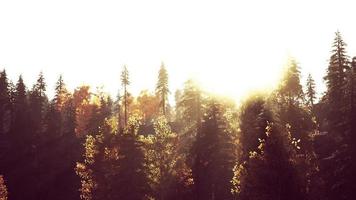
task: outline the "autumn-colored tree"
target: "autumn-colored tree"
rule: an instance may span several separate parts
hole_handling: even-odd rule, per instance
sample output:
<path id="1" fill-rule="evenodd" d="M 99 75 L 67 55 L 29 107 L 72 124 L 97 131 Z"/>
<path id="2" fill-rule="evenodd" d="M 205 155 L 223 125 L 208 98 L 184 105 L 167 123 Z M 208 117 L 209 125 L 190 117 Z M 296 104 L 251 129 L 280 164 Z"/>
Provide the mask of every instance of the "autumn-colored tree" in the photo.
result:
<path id="1" fill-rule="evenodd" d="M 7 187 L 6 187 L 4 179 L 2 175 L 0 175 L 0 200 L 5 200 L 9 199 L 6 197 L 8 196 Z"/>
<path id="2" fill-rule="evenodd" d="M 159 116 L 159 99 L 157 96 L 150 93 L 146 90 L 143 91 L 142 90 L 137 98 L 138 110 L 142 112 L 144 124 L 151 124 L 153 119 Z"/>
<path id="3" fill-rule="evenodd" d="M 89 131 L 89 120 L 92 114 L 93 110 L 93 106 L 90 102 L 91 98 L 90 87 L 88 86 L 81 86 L 74 90 L 73 97 L 73 103 L 76 110 L 76 125 L 75 132 L 78 137 L 84 137 Z"/>
<path id="4" fill-rule="evenodd" d="M 160 200 L 168 199 L 169 195 L 175 189 L 171 187 L 176 183 L 174 183 L 175 179 L 174 180 L 175 167 L 177 160 L 176 149 L 177 135 L 171 131 L 171 129 L 165 117 L 161 116 L 155 120 L 154 125 L 155 134 L 148 136 L 147 155 L 149 161 L 150 171 L 150 176 L 152 181 L 152 185 L 154 192 L 155 199 Z"/>
<path id="5" fill-rule="evenodd" d="M 61 111 L 66 102 L 66 101 L 68 98 L 69 94 L 66 88 L 66 86 L 64 82 L 63 77 L 61 74 L 56 84 L 55 91 L 55 95 L 53 100 L 55 104 L 57 110 L 60 111 Z"/>

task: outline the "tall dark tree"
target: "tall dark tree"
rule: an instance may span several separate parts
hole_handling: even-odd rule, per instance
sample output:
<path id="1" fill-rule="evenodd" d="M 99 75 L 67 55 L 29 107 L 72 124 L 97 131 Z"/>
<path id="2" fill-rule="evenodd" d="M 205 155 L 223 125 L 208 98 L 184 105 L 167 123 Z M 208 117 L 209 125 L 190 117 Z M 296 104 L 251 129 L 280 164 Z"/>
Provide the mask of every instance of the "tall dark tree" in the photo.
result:
<path id="1" fill-rule="evenodd" d="M 67 97 L 68 99 L 68 95 L 69 95 L 64 82 L 63 77 L 64 76 L 60 75 L 55 87 L 55 95 L 53 99 L 53 101 L 55 105 L 57 110 L 60 111 L 62 110 L 62 108 L 66 102 Z"/>
<path id="2" fill-rule="evenodd" d="M 282 132 L 270 121 L 266 129 L 266 134 L 264 138 L 259 140 L 260 143 L 255 151 L 251 151 L 247 160 L 234 167 L 234 176 L 232 180 L 233 186 L 234 186 L 232 190 L 237 199 L 245 200 L 271 199 L 287 199 L 294 200 L 306 199 L 305 191 L 301 189 L 300 180 L 297 170 L 296 162 L 297 158 L 295 153 L 296 149 L 288 134 Z"/>
<path id="3" fill-rule="evenodd" d="M 42 133 L 43 131 L 43 123 L 47 105 L 48 101 L 46 94 L 46 85 L 43 73 L 41 71 L 39 75 L 39 76 L 31 91 L 30 90 L 29 99 L 30 109 L 31 131 L 31 135 L 35 137 L 39 137 L 41 131 Z"/>
<path id="4" fill-rule="evenodd" d="M 356 57 L 353 57 L 351 64 L 351 68 L 349 77 L 350 87 L 350 94 L 349 92 L 350 99 L 350 122 L 349 120 L 350 128 L 350 144 L 353 148 L 352 153 L 352 155 L 356 156 L 356 148 L 354 144 L 355 144 L 356 140 Z M 356 162 L 356 157 L 355 157 L 352 159 Z M 356 167 L 356 163 L 355 164 Z"/>
<path id="5" fill-rule="evenodd" d="M 207 107 L 209 107 L 203 121 L 201 132 L 198 136 L 193 147 L 193 153 L 195 156 L 194 164 L 192 169 L 193 174 L 196 199 L 202 199 L 206 200 L 211 199 L 230 199 L 232 198 L 230 190 L 230 182 L 232 175 L 232 171 L 235 161 L 234 150 L 235 146 L 233 142 L 234 133 L 228 128 L 228 123 L 224 115 L 224 106 L 215 100 L 211 100 Z"/>
<path id="6" fill-rule="evenodd" d="M 130 117 L 129 123 L 124 132 L 117 133 L 107 124 L 102 125 L 97 134 L 87 136 L 87 140 L 85 145 L 86 151 L 84 157 L 84 163 L 78 163 L 76 169 L 77 173 L 81 178 L 82 186 L 80 190 L 82 199 L 89 200 L 94 200 L 109 199 L 107 200 L 121 199 L 134 200 L 149 199 L 150 193 L 150 189 L 148 177 L 148 171 L 144 151 L 144 144 L 137 133 L 138 129 L 138 121 Z"/>
<path id="7" fill-rule="evenodd" d="M 10 102 L 10 98 L 9 83 L 5 69 L 4 70 L 0 72 L 0 135 L 8 133 L 7 126 L 9 124 L 10 116 L 10 106 L 11 106 Z"/>
<path id="8" fill-rule="evenodd" d="M 40 180 L 38 176 L 40 169 L 39 151 L 41 144 L 41 139 L 43 131 L 43 118 L 45 111 L 45 106 L 47 99 L 44 93 L 45 89 L 45 85 L 42 73 L 41 73 L 37 82 L 27 96 L 26 88 L 21 77 L 20 76 L 13 95 L 13 124 L 11 127 L 11 135 L 10 140 L 11 144 L 12 158 L 8 159 L 10 168 L 7 175 L 8 179 L 9 193 L 10 198 L 16 200 L 27 198 L 37 199 L 40 188 Z"/>
<path id="9" fill-rule="evenodd" d="M 353 199 L 356 185 L 351 177 L 356 176 L 356 171 L 355 169 L 356 163 L 352 161 L 355 157 L 353 153 L 354 144 L 350 143 L 355 134 L 351 132 L 352 127 L 350 119 L 354 113 L 351 113 L 352 107 L 352 98 L 353 94 L 352 87 L 353 77 L 352 73 L 353 69 L 349 65 L 349 59 L 346 53 L 346 45 L 342 38 L 340 33 L 336 31 L 336 35 L 332 47 L 332 53 L 326 75 L 324 78 L 326 80 L 327 90 L 324 98 L 325 104 L 327 135 L 330 141 L 329 146 L 329 151 L 325 153 L 327 156 L 321 158 L 321 167 L 326 183 L 327 193 L 328 199 Z"/>
<path id="10" fill-rule="evenodd" d="M 346 44 L 342 38 L 340 32 L 336 32 L 333 44 L 328 68 L 327 69 L 327 73 L 324 78 L 326 82 L 327 90 L 326 95 L 328 107 L 329 107 L 327 116 L 329 127 L 332 131 L 336 133 L 335 138 L 340 133 L 345 131 L 345 122 L 347 121 L 345 118 L 346 105 L 348 101 L 345 99 L 347 87 L 347 76 L 346 72 L 349 68 L 349 62 L 348 57 L 346 51 Z"/>
<path id="11" fill-rule="evenodd" d="M 316 96 L 315 86 L 315 82 L 311 75 L 312 74 L 308 74 L 306 86 L 306 93 L 305 91 L 307 105 L 311 108 L 312 111 L 313 109 L 315 104 Z"/>
<path id="12" fill-rule="evenodd" d="M 184 154 L 188 154 L 189 150 L 191 147 L 193 142 L 197 136 L 200 131 L 201 127 L 201 123 L 203 114 L 203 106 L 204 102 L 203 95 L 201 90 L 198 86 L 197 83 L 190 79 L 190 80 L 186 81 L 184 85 L 184 89 L 178 97 L 177 95 L 176 104 L 176 122 L 180 127 L 179 136 L 180 134 L 180 151 Z M 189 162 L 192 160 L 188 157 Z"/>
<path id="13" fill-rule="evenodd" d="M 162 61 L 158 76 L 158 81 L 156 87 L 156 92 L 157 94 L 160 98 L 160 104 L 163 115 L 166 115 L 167 105 L 169 91 L 168 84 L 168 73 Z"/>
<path id="14" fill-rule="evenodd" d="M 265 107 L 267 103 L 264 97 L 260 95 L 256 95 L 251 97 L 244 103 L 240 109 L 239 123 L 240 131 L 239 137 L 242 154 L 240 160 L 239 158 L 240 162 L 247 160 L 251 151 L 256 151 L 259 144 L 259 139 L 263 139 L 265 136 L 265 129 L 269 120 L 270 116 L 266 116 L 269 114 L 265 112 L 264 113 Z"/>
<path id="15" fill-rule="evenodd" d="M 6 160 L 7 164 L 5 169 L 8 182 L 9 190 L 11 194 L 11 198 L 16 199 L 22 195 L 14 192 L 17 191 L 24 191 L 25 186 L 22 182 L 30 179 L 27 177 L 31 174 L 26 173 L 26 171 L 33 168 L 29 167 L 19 167 L 27 163 L 30 167 L 32 164 L 32 160 L 28 158 L 31 152 L 31 148 L 30 148 L 33 143 L 31 135 L 29 135 L 29 127 L 28 104 L 26 92 L 26 87 L 23 81 L 22 76 L 20 76 L 16 85 L 15 89 L 13 93 L 13 107 L 12 105 L 13 113 L 11 127 L 10 126 L 9 142 L 10 144 L 9 153 Z M 25 177 L 23 179 L 20 177 Z"/>
<path id="16" fill-rule="evenodd" d="M 122 72 L 121 75 L 121 83 L 124 88 L 124 124 L 126 128 L 128 117 L 128 93 L 127 88 L 130 84 L 129 76 L 129 72 L 126 65 L 125 64 Z"/>
<path id="17" fill-rule="evenodd" d="M 32 142 L 30 141 L 31 137 L 27 134 L 29 126 L 28 119 L 28 102 L 27 98 L 26 87 L 23 81 L 22 76 L 20 76 L 16 85 L 15 94 L 14 92 L 13 109 L 13 122 L 11 126 L 11 137 L 12 142 L 15 146 L 18 145 L 17 147 L 18 149 L 22 149 L 26 143 Z"/>
<path id="18" fill-rule="evenodd" d="M 303 104 L 304 100 L 304 95 L 301 84 L 300 79 L 300 69 L 297 63 L 294 59 L 290 59 L 285 72 L 278 89 L 275 92 L 271 99 L 275 107 L 274 111 L 278 115 L 277 119 L 282 127 L 289 125 L 291 126 L 291 133 L 293 138 L 300 139 L 301 143 L 302 151 L 310 150 L 311 146 L 310 133 L 312 130 L 314 125 L 312 121 L 312 117 Z"/>

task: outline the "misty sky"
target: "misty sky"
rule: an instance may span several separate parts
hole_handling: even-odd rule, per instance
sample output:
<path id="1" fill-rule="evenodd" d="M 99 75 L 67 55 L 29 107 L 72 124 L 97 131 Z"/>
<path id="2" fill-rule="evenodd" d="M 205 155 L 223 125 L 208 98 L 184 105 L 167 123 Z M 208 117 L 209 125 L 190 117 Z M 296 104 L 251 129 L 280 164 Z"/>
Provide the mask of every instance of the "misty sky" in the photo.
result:
<path id="1" fill-rule="evenodd" d="M 158 70 L 163 60 L 168 70 L 172 95 L 176 88 L 181 88 L 184 81 L 191 77 L 198 79 L 208 90 L 238 98 L 251 89 L 271 87 L 278 79 L 288 56 L 295 57 L 301 66 L 303 78 L 310 72 L 315 78 L 320 92 L 323 88 L 322 81 L 327 65 L 335 30 L 340 30 L 348 46 L 347 51 L 350 56 L 356 56 L 356 4 L 351 1 L 285 1 L 256 0 L 242 1 L 207 0 L 201 1 L 187 0 L 171 1 L 167 0 L 119 1 L 66 0 L 56 1 L 45 0 L 25 1 L 10 0 L 12 1 L 0 1 L 0 69 L 5 67 L 11 79 L 16 80 L 21 72 L 28 86 L 33 84 L 39 72 L 43 70 L 50 91 L 52 91 L 59 74 L 63 74 L 65 81 L 70 89 L 82 84 L 89 84 L 94 87 L 104 85 L 105 90 L 115 96 L 120 87 L 119 76 L 123 65 L 127 64 L 131 77 L 131 91 L 136 94 L 143 89 L 154 89 Z"/>

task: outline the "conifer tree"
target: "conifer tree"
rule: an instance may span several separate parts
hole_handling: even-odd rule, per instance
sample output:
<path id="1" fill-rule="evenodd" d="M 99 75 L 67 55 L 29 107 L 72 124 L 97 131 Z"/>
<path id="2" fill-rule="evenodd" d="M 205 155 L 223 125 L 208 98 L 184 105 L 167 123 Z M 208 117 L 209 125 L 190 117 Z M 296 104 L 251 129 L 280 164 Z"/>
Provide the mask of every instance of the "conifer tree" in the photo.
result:
<path id="1" fill-rule="evenodd" d="M 356 148 L 354 144 L 355 144 L 356 140 L 356 57 L 353 57 L 351 64 L 350 76 L 349 80 L 350 84 L 350 90 L 349 94 L 350 98 L 350 122 L 349 120 L 350 128 L 350 146 L 353 147 L 352 152 L 351 154 L 354 155 L 353 159 L 355 163 L 355 167 L 356 165 Z"/>
<path id="2" fill-rule="evenodd" d="M 346 106 L 347 102 L 345 98 L 347 87 L 347 77 L 346 72 L 349 68 L 349 64 L 348 57 L 346 53 L 346 44 L 342 38 L 340 32 L 336 32 L 334 41 L 332 47 L 332 54 L 330 57 L 329 65 L 327 69 L 327 73 L 324 78 L 326 82 L 327 90 L 326 95 L 328 107 L 329 107 L 327 117 L 330 128 L 333 132 L 340 134 L 345 131 L 345 116 Z"/>
<path id="3" fill-rule="evenodd" d="M 44 131 L 43 130 L 43 123 L 47 105 L 48 101 L 46 94 L 45 95 L 46 89 L 46 85 L 43 74 L 44 73 L 40 72 L 39 76 L 29 95 L 30 112 L 31 128 L 31 135 L 35 137 L 39 137 L 40 132 Z"/>
<path id="4" fill-rule="evenodd" d="M 294 59 L 290 59 L 285 72 L 278 89 L 274 93 L 274 94 L 270 99 L 272 100 L 274 107 L 275 107 L 273 111 L 278 115 L 278 119 L 280 126 L 284 127 L 287 125 L 291 125 L 291 133 L 293 138 L 301 139 L 301 151 L 311 151 L 311 144 L 310 133 L 312 130 L 314 125 L 311 114 L 306 110 L 303 104 L 304 100 L 304 96 L 301 83 L 300 82 L 300 71 L 299 67 L 297 63 Z"/>
<path id="5" fill-rule="evenodd" d="M 160 104 L 163 115 L 166 115 L 167 105 L 169 91 L 168 84 L 168 73 L 162 61 L 158 76 L 158 81 L 156 87 L 156 92 L 160 99 Z"/>
<path id="6" fill-rule="evenodd" d="M 301 189 L 302 187 L 295 162 L 297 161 L 295 152 L 298 144 L 297 142 L 292 141 L 290 135 L 280 132 L 272 122 L 269 122 L 266 131 L 265 139 L 259 139 L 260 143 L 257 149 L 254 151 L 249 152 L 249 156 L 247 160 L 234 167 L 234 176 L 232 180 L 233 187 L 232 192 L 237 199 L 246 200 L 271 199 L 287 199 L 294 200 L 306 199 L 305 191 Z"/>
<path id="7" fill-rule="evenodd" d="M 354 133 L 351 132 L 352 126 L 351 121 L 353 113 L 351 112 L 352 108 L 353 91 L 353 70 L 349 64 L 349 59 L 346 53 L 346 45 L 341 36 L 340 32 L 337 32 L 332 47 L 332 53 L 326 75 L 324 78 L 326 81 L 327 90 L 324 99 L 326 105 L 325 109 L 327 126 L 327 137 L 330 139 L 328 151 L 324 153 L 326 156 L 321 158 L 321 169 L 326 185 L 326 195 L 330 199 L 352 199 L 354 196 L 354 190 L 356 189 L 356 185 L 351 177 L 356 175 L 355 165 L 353 150 L 355 145 L 351 142 L 354 137 Z"/>
<path id="8" fill-rule="evenodd" d="M 10 118 L 8 117 L 10 117 L 9 113 L 11 104 L 10 103 L 9 83 L 5 69 L 4 70 L 0 72 L 0 134 L 5 134 L 7 133 L 6 126 L 7 122 Z"/>
<path id="9" fill-rule="evenodd" d="M 232 198 L 230 190 L 230 182 L 232 175 L 232 171 L 235 160 L 234 150 L 235 148 L 233 141 L 234 134 L 228 127 L 228 123 L 224 115 L 224 106 L 215 100 L 211 100 L 208 105 L 208 109 L 202 124 L 201 132 L 196 139 L 193 147 L 194 163 L 192 170 L 194 182 L 194 192 L 198 200 L 202 199 L 206 200 L 221 199 L 230 199 Z"/>
<path id="10" fill-rule="evenodd" d="M 242 154 L 240 159 L 240 163 L 244 161 L 248 158 L 250 151 L 256 151 L 259 144 L 259 139 L 264 139 L 265 135 L 265 128 L 267 127 L 267 123 L 270 117 L 268 113 L 264 112 L 266 104 L 267 104 L 266 100 L 260 95 L 256 95 L 251 97 L 244 103 L 240 109 L 239 123 L 240 131 L 239 137 Z"/>
<path id="11" fill-rule="evenodd" d="M 126 128 L 128 117 L 128 93 L 127 88 L 130 84 L 129 77 L 129 73 L 126 65 L 124 65 L 123 71 L 121 73 L 121 84 L 124 88 L 124 120 L 124 125 Z"/>
<path id="12" fill-rule="evenodd" d="M 315 82 L 311 75 L 312 74 L 308 74 L 306 86 L 306 97 L 307 105 L 311 108 L 312 112 L 315 104 L 316 95 L 315 86 Z"/>
<path id="13" fill-rule="evenodd" d="M 29 142 L 28 134 L 25 133 L 28 131 L 29 126 L 28 121 L 28 104 L 26 91 L 26 87 L 23 81 L 22 76 L 20 76 L 16 85 L 15 94 L 14 92 L 13 115 L 13 122 L 11 127 L 11 131 L 13 142 L 19 145 L 19 144 Z"/>
<path id="14" fill-rule="evenodd" d="M 62 110 L 62 108 L 66 102 L 65 102 L 68 97 L 68 92 L 66 88 L 66 86 L 63 80 L 63 76 L 61 75 L 60 75 L 55 87 L 55 95 L 53 101 L 55 105 L 57 110 L 60 111 Z"/>
<path id="15" fill-rule="evenodd" d="M 185 82 L 183 90 L 176 100 L 176 114 L 181 114 L 176 116 L 176 122 L 180 127 L 179 135 L 180 135 L 180 145 L 179 149 L 184 156 L 187 156 L 187 162 L 191 164 L 192 158 L 190 158 L 189 153 L 193 142 L 199 133 L 200 133 L 201 125 L 204 109 L 203 109 L 205 101 L 201 90 L 196 83 L 191 79 Z"/>
<path id="16" fill-rule="evenodd" d="M 146 163 L 146 159 L 144 153 L 144 142 L 140 138 L 138 134 L 139 123 L 139 119 L 135 116 L 131 116 L 128 125 L 120 137 L 119 142 L 120 155 L 119 164 L 119 169 L 117 172 L 116 180 L 113 183 L 113 188 L 117 188 L 115 198 L 118 198 L 130 200 L 134 200 L 147 199 L 150 195 L 151 190 L 149 185 L 148 176 L 148 169 Z"/>

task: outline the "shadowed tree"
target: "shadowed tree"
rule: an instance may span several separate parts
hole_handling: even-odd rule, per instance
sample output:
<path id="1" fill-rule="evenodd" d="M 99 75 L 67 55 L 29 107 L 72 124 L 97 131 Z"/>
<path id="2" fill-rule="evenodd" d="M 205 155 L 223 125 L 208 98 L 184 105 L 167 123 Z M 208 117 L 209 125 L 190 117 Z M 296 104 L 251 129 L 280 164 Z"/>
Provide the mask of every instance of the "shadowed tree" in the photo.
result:
<path id="1" fill-rule="evenodd" d="M 315 82 L 311 75 L 312 74 L 308 74 L 306 85 L 306 93 L 305 91 L 307 105 L 308 105 L 313 112 L 314 109 L 315 101 L 316 97 L 315 84 Z"/>
<path id="2" fill-rule="evenodd" d="M 194 162 L 192 170 L 194 181 L 194 192 L 197 200 L 231 199 L 232 198 L 230 190 L 230 182 L 232 175 L 232 171 L 235 161 L 235 145 L 233 141 L 234 134 L 228 127 L 228 122 L 225 115 L 224 106 L 215 100 L 211 100 L 208 105 L 208 109 L 202 124 L 201 132 L 197 137 L 193 147 Z"/>
<path id="3" fill-rule="evenodd" d="M 127 88 L 130 84 L 129 77 L 129 73 L 126 65 L 124 65 L 121 75 L 121 84 L 124 88 L 124 120 L 124 125 L 126 128 L 128 117 L 128 93 Z"/>
<path id="4" fill-rule="evenodd" d="M 250 97 L 241 107 L 240 110 L 239 122 L 240 132 L 239 137 L 242 153 L 241 157 L 240 162 L 247 160 L 251 151 L 256 151 L 259 144 L 259 139 L 263 139 L 265 136 L 265 128 L 267 127 L 267 123 L 269 119 L 268 113 L 264 112 L 265 108 L 266 101 L 264 97 L 260 95 Z"/>
<path id="5" fill-rule="evenodd" d="M 346 53 L 346 45 L 344 41 L 341 36 L 340 32 L 336 32 L 334 40 L 332 47 L 332 54 L 330 57 L 329 65 L 327 69 L 327 73 L 324 78 L 326 82 L 327 90 L 326 94 L 327 102 L 329 107 L 327 117 L 330 128 L 336 135 L 341 134 L 345 131 L 345 122 L 348 120 L 345 120 L 346 115 L 345 114 L 346 109 L 345 109 L 347 102 L 345 98 L 347 86 L 347 76 L 346 72 L 349 68 L 349 64 L 348 57 Z"/>
<path id="6" fill-rule="evenodd" d="M 7 123 L 10 119 L 10 105 L 11 107 L 10 97 L 9 84 L 7 76 L 5 69 L 4 70 L 0 72 L 0 134 L 6 134 L 8 130 L 7 129 L 6 125 L 9 123 Z"/>
<path id="7" fill-rule="evenodd" d="M 243 200 L 283 200 L 281 199 L 297 200 L 306 199 L 305 192 L 301 189 L 299 177 L 297 172 L 295 152 L 297 143 L 293 143 L 289 134 L 285 134 L 279 131 L 273 123 L 269 123 L 266 129 L 265 138 L 259 140 L 260 143 L 255 151 L 250 151 L 248 159 L 240 164 L 235 166 L 234 171 L 234 176 L 232 180 L 233 187 L 232 191 L 235 195 L 236 199 Z"/>
<path id="8" fill-rule="evenodd" d="M 354 193 L 356 186 L 352 178 L 356 174 L 352 162 L 352 150 L 353 143 L 349 144 L 351 140 L 350 136 L 353 135 L 350 131 L 351 125 L 350 127 L 351 100 L 352 92 L 349 87 L 352 80 L 352 70 L 349 65 L 349 59 L 346 52 L 346 45 L 340 33 L 341 32 L 336 32 L 332 48 L 329 64 L 325 78 L 327 89 L 325 96 L 324 95 L 326 117 L 327 137 L 330 138 L 329 151 L 325 153 L 328 156 L 321 158 L 321 168 L 326 184 L 328 199 L 353 199 Z"/>
<path id="9" fill-rule="evenodd" d="M 160 99 L 160 104 L 163 115 L 166 115 L 167 104 L 169 91 L 168 84 L 168 74 L 163 62 L 162 63 L 159 72 L 158 77 L 158 81 L 156 87 L 156 92 Z"/>

